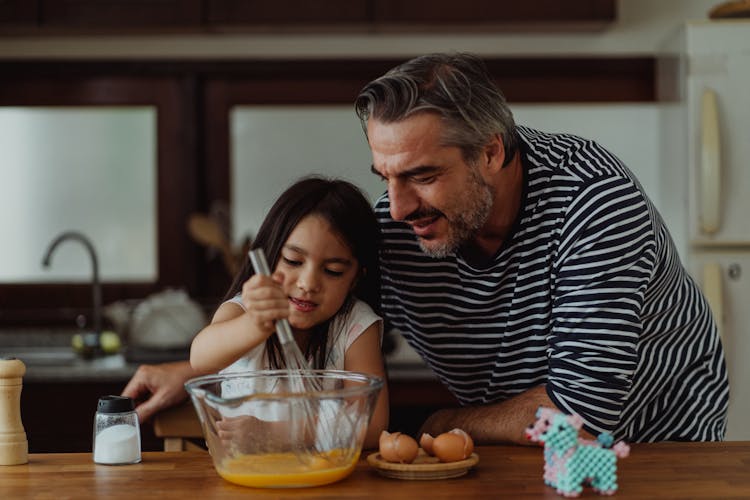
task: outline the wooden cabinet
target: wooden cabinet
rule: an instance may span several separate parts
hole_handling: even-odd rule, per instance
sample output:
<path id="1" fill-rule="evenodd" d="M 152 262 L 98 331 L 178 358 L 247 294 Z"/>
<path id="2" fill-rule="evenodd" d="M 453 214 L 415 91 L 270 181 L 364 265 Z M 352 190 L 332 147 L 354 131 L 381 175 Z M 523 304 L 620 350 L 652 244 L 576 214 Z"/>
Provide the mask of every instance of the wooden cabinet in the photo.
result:
<path id="1" fill-rule="evenodd" d="M 518 28 L 571 28 L 602 27 L 616 20 L 616 0 L 571 0 L 563 2 L 556 0 L 517 1 L 513 0 L 465 0 L 458 2 L 451 0 L 377 0 L 374 4 L 374 22 L 379 25 L 390 26 L 437 26 L 442 27 L 463 25 L 470 26 L 512 26 Z"/>
<path id="2" fill-rule="evenodd" d="M 99 31 L 109 28 L 127 29 L 156 28 L 200 28 L 202 21 L 202 0 L 152 0 L 148 1 L 126 0 L 40 0 L 39 24 L 43 28 L 83 28 Z"/>
<path id="3" fill-rule="evenodd" d="M 433 413 L 440 409 L 458 407 L 459 403 L 443 384 L 435 379 L 403 379 L 389 380 L 388 386 L 390 403 L 390 410 L 389 429 L 418 437 L 418 432 L 425 420 Z"/>
<path id="4" fill-rule="evenodd" d="M 602 27 L 616 19 L 616 0 L 571 0 L 564 2 L 553 0 L 537 0 L 522 2 L 511 0 L 466 0 L 459 2 L 452 0 L 328 0 L 324 2 L 310 2 L 306 0 L 281 0 L 274 2 L 259 0 L 208 0 L 205 21 L 207 26 L 228 25 L 294 27 L 319 27 L 337 25 L 348 25 L 376 31 L 402 28 L 443 29 L 464 25 L 473 27 L 492 26 L 514 26 L 518 28 L 542 27 L 560 29 Z"/>
<path id="5" fill-rule="evenodd" d="M 88 452 L 92 451 L 93 421 L 99 397 L 110 394 L 119 395 L 127 381 L 119 382 L 42 382 L 24 383 L 21 395 L 21 416 L 29 447 L 29 453 L 78 452 Z M 141 441 L 143 451 L 157 451 L 163 449 L 162 440 L 156 437 L 151 423 L 141 424 Z"/>
<path id="6" fill-rule="evenodd" d="M 298 28 L 316 26 L 329 26 L 342 24 L 362 26 L 370 22 L 369 0 L 327 0 L 323 1 L 297 0 L 282 0 L 271 2 L 264 0 L 208 0 L 206 8 L 205 25 L 210 26 L 235 26 L 239 25 L 261 27 L 265 26 Z"/>
<path id="7" fill-rule="evenodd" d="M 71 382 L 51 382 L 28 382 L 24 384 L 21 397 L 21 415 L 29 446 L 29 453 L 91 452 L 93 421 L 99 396 L 120 394 L 127 381 L 117 382 L 97 382 L 93 381 Z M 389 381 L 391 413 L 389 429 L 415 435 L 426 418 L 438 409 L 459 406 L 455 399 L 442 384 L 434 380 L 404 380 Z M 156 433 L 152 421 L 141 425 L 142 451 L 158 451 L 163 449 L 164 441 L 157 434 L 165 435 L 164 430 Z M 182 436 L 193 435 L 193 431 L 174 434 Z M 198 425 L 194 421 L 189 427 L 193 429 Z M 187 401 L 183 407 L 191 408 L 191 404 Z"/>
<path id="8" fill-rule="evenodd" d="M 280 30 L 315 31 L 322 32 L 344 28 L 351 31 L 366 32 L 394 30 L 452 30 L 460 27 L 476 29 L 506 27 L 519 30 L 532 29 L 586 29 L 605 26 L 616 19 L 616 0 L 528 0 L 524 2 L 513 0 L 386 0 L 325 0 L 321 1 L 299 0 L 77 0 L 0 0 L 0 30 L 7 31 L 25 30 L 37 34 L 54 33 L 151 32 L 213 32 L 225 30 L 261 31 Z"/>
<path id="9" fill-rule="evenodd" d="M 37 25 L 38 21 L 38 7 L 37 2 L 26 0 L 0 0 L 0 27 L 12 26 L 23 27 L 33 27 Z"/>

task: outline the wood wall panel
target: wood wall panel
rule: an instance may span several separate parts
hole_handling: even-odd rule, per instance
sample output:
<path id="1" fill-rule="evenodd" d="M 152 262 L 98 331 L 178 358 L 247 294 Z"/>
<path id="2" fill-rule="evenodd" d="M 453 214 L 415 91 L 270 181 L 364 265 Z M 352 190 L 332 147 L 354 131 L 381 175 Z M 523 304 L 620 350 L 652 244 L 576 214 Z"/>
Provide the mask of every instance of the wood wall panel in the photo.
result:
<path id="1" fill-rule="evenodd" d="M 478 26 L 489 25 L 524 27 L 543 26 L 550 28 L 592 27 L 601 28 L 614 21 L 617 13 L 616 0 L 536 0 L 532 1 L 500 0 L 463 0 L 459 2 L 452 0 L 378 0 L 374 5 L 375 23 L 397 25 L 435 25 L 439 26 L 454 25 Z"/>
<path id="2" fill-rule="evenodd" d="M 148 0 L 0 0 L 0 27 L 11 31 L 24 30 L 36 34 L 54 33 L 161 32 L 177 31 L 195 33 L 220 31 L 225 28 L 248 31 L 266 30 L 270 29 L 325 32 L 341 28 L 362 32 L 411 29 L 446 32 L 461 29 L 487 29 L 491 27 L 501 27 L 515 30 L 546 29 L 554 31 L 587 30 L 606 27 L 616 19 L 618 0 L 464 0 L 460 2 L 453 0 Z"/>
<path id="3" fill-rule="evenodd" d="M 327 0 L 323 1 L 297 0 L 279 0 L 272 2 L 265 0 L 211 0 L 207 2 L 205 21 L 207 25 L 240 25 L 251 26 L 255 25 L 276 26 L 334 25 L 339 24 L 356 24 L 363 25 L 370 22 L 370 11 L 369 0 Z"/>
<path id="4" fill-rule="evenodd" d="M 38 25 L 38 4 L 36 0 L 0 0 L 0 26 L 9 25 L 14 25 L 20 27 L 32 27 Z"/>
<path id="5" fill-rule="evenodd" d="M 129 29 L 190 27 L 197 28 L 202 25 L 202 0 L 150 0 L 146 1 L 126 0 L 40 0 L 39 19 L 41 27 L 67 27 L 88 28 L 98 31 L 107 28 Z"/>

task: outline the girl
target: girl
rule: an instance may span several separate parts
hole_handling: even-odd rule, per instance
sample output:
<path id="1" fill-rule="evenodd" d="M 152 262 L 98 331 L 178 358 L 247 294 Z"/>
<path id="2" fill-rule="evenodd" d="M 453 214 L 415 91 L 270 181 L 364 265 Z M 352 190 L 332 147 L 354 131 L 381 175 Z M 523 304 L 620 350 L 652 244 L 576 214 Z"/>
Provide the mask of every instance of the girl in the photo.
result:
<path id="1" fill-rule="evenodd" d="M 287 317 L 301 351 L 315 369 L 338 369 L 363 372 L 385 377 L 381 345 L 383 328 L 381 319 L 376 313 L 379 303 L 379 272 L 378 268 L 379 228 L 369 202 L 356 187 L 346 181 L 309 177 L 296 182 L 280 196 L 263 221 L 252 248 L 263 247 L 273 273 L 271 277 L 254 274 L 251 262 L 247 258 L 212 320 L 192 341 L 190 364 L 198 373 L 227 372 L 283 368 L 283 355 L 275 331 L 275 321 Z M 388 425 L 388 397 L 385 385 L 379 395 L 364 443 L 365 447 L 375 447 L 380 433 Z"/>

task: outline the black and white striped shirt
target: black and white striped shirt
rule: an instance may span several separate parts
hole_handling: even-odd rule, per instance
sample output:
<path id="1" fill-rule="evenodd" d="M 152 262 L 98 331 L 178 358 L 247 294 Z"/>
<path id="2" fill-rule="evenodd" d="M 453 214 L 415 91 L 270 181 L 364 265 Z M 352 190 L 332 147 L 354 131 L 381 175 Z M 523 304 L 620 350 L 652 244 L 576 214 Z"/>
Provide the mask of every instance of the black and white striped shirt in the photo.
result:
<path id="1" fill-rule="evenodd" d="M 562 410 L 582 416 L 590 433 L 609 432 L 619 439 L 634 441 L 685 440 L 722 440 L 725 432 L 728 397 L 728 383 L 722 347 L 706 301 L 682 266 L 665 224 L 631 172 L 613 155 L 594 142 L 570 135 L 545 133 L 518 126 L 526 187 L 515 231 L 491 262 L 480 268 L 469 265 L 459 253 L 437 260 L 422 253 L 410 226 L 391 220 L 387 194 L 375 203 L 384 238 L 381 258 L 383 313 L 463 405 L 481 405 L 501 401 L 546 382 L 549 397 Z"/>

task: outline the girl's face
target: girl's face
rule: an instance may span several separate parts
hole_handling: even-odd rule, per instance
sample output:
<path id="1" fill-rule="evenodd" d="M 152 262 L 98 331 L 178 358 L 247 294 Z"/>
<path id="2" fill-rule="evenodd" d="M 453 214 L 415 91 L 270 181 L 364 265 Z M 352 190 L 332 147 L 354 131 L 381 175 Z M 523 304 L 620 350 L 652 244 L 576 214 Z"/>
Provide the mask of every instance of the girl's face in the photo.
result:
<path id="1" fill-rule="evenodd" d="M 287 295 L 291 309 L 289 319 L 290 324 L 296 331 L 305 331 L 333 317 L 343 304 L 353 286 L 358 273 L 359 265 L 349 248 L 326 220 L 317 215 L 308 215 L 300 221 L 289 236 L 282 249 L 276 270 L 284 275 L 282 287 Z"/>

